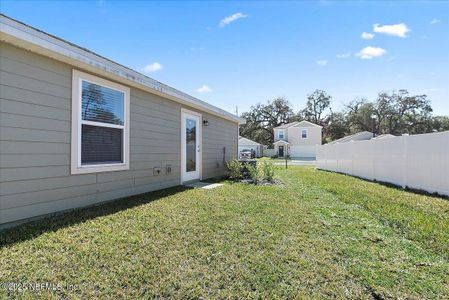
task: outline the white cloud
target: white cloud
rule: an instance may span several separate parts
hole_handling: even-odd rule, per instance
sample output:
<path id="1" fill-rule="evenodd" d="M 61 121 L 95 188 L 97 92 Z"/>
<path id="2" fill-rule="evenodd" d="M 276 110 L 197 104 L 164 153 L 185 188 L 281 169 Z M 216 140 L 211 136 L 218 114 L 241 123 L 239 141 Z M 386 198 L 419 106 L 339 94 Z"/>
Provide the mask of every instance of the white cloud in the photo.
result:
<path id="1" fill-rule="evenodd" d="M 328 61 L 326 60 L 318 60 L 316 63 L 321 66 L 326 66 L 328 63 Z"/>
<path id="2" fill-rule="evenodd" d="M 373 47 L 370 46 L 363 48 L 360 52 L 355 55 L 359 56 L 362 59 L 371 59 L 375 57 L 379 57 L 383 55 L 387 52 L 385 49 L 377 47 Z"/>
<path id="3" fill-rule="evenodd" d="M 219 24 L 219 27 L 223 27 L 230 24 L 231 23 L 239 19 L 248 17 L 249 16 L 240 12 L 239 12 L 229 16 L 228 16 L 221 20 Z"/>
<path id="4" fill-rule="evenodd" d="M 335 56 L 339 59 L 343 59 L 348 58 L 351 56 L 351 53 L 344 53 L 340 54 L 338 54 Z"/>
<path id="5" fill-rule="evenodd" d="M 149 73 L 159 71 L 163 69 L 163 67 L 160 63 L 156 62 L 149 64 L 144 67 L 143 70 L 145 73 Z"/>
<path id="6" fill-rule="evenodd" d="M 411 31 L 404 22 L 399 24 L 391 25 L 386 25 L 374 24 L 373 27 L 374 32 L 379 33 L 387 34 L 388 35 L 395 36 L 403 38 L 407 38 L 406 34 Z"/>
<path id="7" fill-rule="evenodd" d="M 431 25 L 433 25 L 441 22 L 441 20 L 436 18 L 433 18 L 430 22 Z"/>
<path id="8" fill-rule="evenodd" d="M 196 90 L 199 93 L 208 93 L 212 92 L 212 89 L 206 85 L 202 85 L 201 87 Z"/>
<path id="9" fill-rule="evenodd" d="M 375 35 L 371 33 L 365 32 L 364 31 L 361 35 L 361 38 L 364 39 L 369 40 L 373 39 Z"/>

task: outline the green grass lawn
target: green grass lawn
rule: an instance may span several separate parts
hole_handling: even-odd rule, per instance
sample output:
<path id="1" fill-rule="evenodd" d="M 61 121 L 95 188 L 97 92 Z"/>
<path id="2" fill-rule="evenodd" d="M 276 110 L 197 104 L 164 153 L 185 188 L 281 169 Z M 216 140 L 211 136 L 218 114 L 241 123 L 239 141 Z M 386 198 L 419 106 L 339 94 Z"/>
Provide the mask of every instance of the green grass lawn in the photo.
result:
<path id="1" fill-rule="evenodd" d="M 284 186 L 261 187 L 227 182 L 223 187 L 211 190 L 175 188 L 125 199 L 104 206 L 82 210 L 15 228 L 0 235 L 0 281 L 28 283 L 39 282 L 60 283 L 64 288 L 58 291 L 39 291 L 40 296 L 59 298 L 152 298 L 290 298 L 300 297 L 329 298 L 447 298 L 449 294 L 449 200 L 420 195 L 342 175 L 320 171 L 307 167 L 291 167 L 279 170 L 279 177 L 285 182 Z M 36 294 L 1 290 L 0 297 L 29 298 Z"/>

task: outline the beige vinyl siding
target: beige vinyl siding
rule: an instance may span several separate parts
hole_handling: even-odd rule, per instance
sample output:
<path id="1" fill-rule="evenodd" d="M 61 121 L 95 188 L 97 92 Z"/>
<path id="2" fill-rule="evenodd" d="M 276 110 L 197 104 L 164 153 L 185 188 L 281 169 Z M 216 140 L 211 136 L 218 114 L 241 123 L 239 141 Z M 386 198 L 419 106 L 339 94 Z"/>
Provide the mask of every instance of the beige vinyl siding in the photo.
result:
<path id="1" fill-rule="evenodd" d="M 289 137 L 288 141 L 293 145 L 302 145 L 306 146 L 307 145 L 311 146 L 318 145 L 316 144 L 321 145 L 322 133 L 321 128 L 316 126 L 306 126 L 300 125 L 302 126 L 293 126 L 288 129 L 289 133 Z M 306 139 L 302 138 L 301 137 L 301 129 L 307 129 L 308 131 L 308 135 Z"/>
<path id="2" fill-rule="evenodd" d="M 123 197 L 173 186 L 180 184 L 181 105 L 173 101 L 133 88 L 130 94 L 130 170 L 78 175 L 70 175 L 71 82 L 72 66 L 21 49 L 1 42 L 0 49 L 0 219 L 0 224 Z M 209 122 L 209 126 L 203 126 L 203 179 L 224 174 L 223 157 L 223 147 L 226 147 L 226 161 L 237 155 L 237 124 L 208 114 L 202 114 Z M 153 176 L 153 167 L 162 167 L 162 175 Z M 171 165 L 173 171 L 169 174 L 165 174 L 165 165 Z"/>
<path id="3" fill-rule="evenodd" d="M 288 137 L 289 133 L 288 129 L 274 129 L 274 142 L 281 140 L 286 141 L 288 141 Z M 284 133 L 284 137 L 283 139 L 279 139 L 278 137 L 279 131 L 283 131 Z"/>

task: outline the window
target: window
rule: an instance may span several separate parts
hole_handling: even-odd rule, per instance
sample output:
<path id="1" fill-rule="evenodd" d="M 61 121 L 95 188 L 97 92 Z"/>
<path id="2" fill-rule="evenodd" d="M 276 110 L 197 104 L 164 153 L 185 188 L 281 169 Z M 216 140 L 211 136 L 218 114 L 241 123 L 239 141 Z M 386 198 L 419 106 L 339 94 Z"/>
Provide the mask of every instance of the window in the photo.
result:
<path id="1" fill-rule="evenodd" d="M 301 138 L 306 139 L 307 139 L 308 135 L 308 130 L 306 129 L 301 129 Z"/>
<path id="2" fill-rule="evenodd" d="M 278 138 L 280 139 L 284 139 L 284 131 L 282 130 L 281 129 L 278 133 Z"/>
<path id="3" fill-rule="evenodd" d="M 129 88 L 73 69 L 72 88 L 72 150 L 71 173 L 75 174 L 122 170 L 129 169 Z"/>

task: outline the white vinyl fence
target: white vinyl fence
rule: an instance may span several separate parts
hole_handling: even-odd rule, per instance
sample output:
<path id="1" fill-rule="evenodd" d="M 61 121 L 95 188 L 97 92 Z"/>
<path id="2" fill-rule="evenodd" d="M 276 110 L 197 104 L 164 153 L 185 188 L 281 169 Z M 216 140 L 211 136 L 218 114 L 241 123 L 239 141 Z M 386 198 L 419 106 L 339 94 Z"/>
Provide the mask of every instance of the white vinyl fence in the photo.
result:
<path id="1" fill-rule="evenodd" d="M 275 149 L 264 149 L 263 152 L 263 156 L 266 157 L 270 157 L 276 154 Z"/>
<path id="2" fill-rule="evenodd" d="M 444 132 L 414 135 L 404 135 L 399 137 L 361 141 L 354 141 L 334 144 L 318 145 L 316 153 L 316 167 L 320 169 L 339 172 L 371 180 L 393 183 L 400 186 L 423 190 L 449 196 L 449 131 Z"/>

